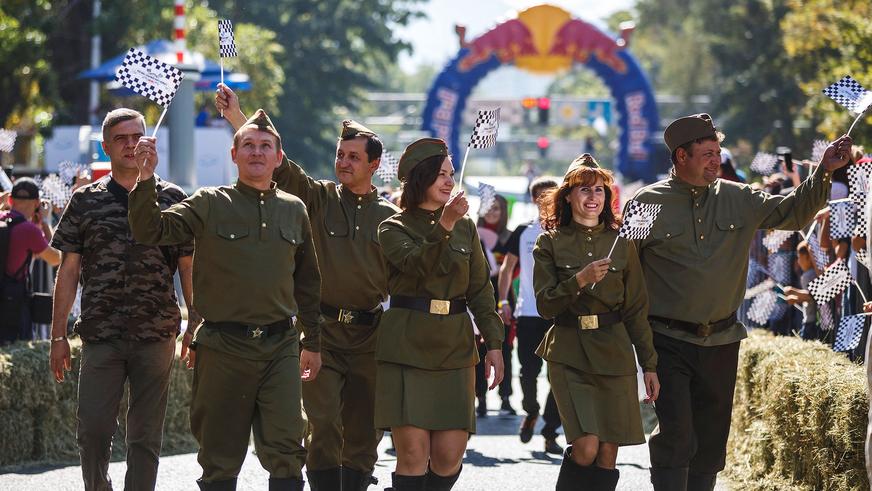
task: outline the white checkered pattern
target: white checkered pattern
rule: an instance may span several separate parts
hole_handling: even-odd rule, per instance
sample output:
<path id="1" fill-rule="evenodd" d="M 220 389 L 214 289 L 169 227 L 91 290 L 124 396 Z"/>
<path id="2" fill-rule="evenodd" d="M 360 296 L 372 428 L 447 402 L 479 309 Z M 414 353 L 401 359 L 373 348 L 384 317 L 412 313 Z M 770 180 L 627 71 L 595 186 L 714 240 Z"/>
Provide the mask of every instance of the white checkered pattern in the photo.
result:
<path id="1" fill-rule="evenodd" d="M 480 181 L 478 185 L 478 193 L 480 201 L 478 212 L 478 216 L 484 216 L 492 207 L 496 201 L 496 191 L 494 186 Z"/>
<path id="2" fill-rule="evenodd" d="M 833 239 L 849 238 L 853 236 L 856 219 L 856 210 L 854 201 L 850 199 L 834 200 L 829 202 L 830 216 L 830 237 Z"/>
<path id="3" fill-rule="evenodd" d="M 768 277 L 753 287 L 747 288 L 744 297 L 745 301 L 751 299 L 755 297 L 766 290 L 770 290 L 776 286 L 775 281 Z M 756 263 L 751 267 L 755 266 L 760 267 Z M 768 274 L 768 271 L 765 272 Z"/>
<path id="4" fill-rule="evenodd" d="M 843 260 L 836 260 L 830 267 L 826 269 L 822 275 L 814 279 L 808 286 L 808 291 L 814 298 L 818 305 L 826 303 L 844 291 L 853 281 L 848 267 Z"/>
<path id="5" fill-rule="evenodd" d="M 832 309 L 829 303 L 826 303 L 818 305 L 818 309 L 820 316 L 820 321 L 821 329 L 826 331 L 830 331 L 834 329 L 835 323 L 833 314 Z"/>
<path id="6" fill-rule="evenodd" d="M 858 82 L 850 76 L 845 76 L 840 80 L 824 89 L 823 93 L 850 111 L 856 114 L 860 114 L 866 110 L 872 102 L 872 92 L 868 91 Z"/>
<path id="7" fill-rule="evenodd" d="M 820 240 L 816 232 L 811 232 L 808 237 L 807 241 L 811 253 L 811 257 L 817 271 L 824 271 L 829 264 L 829 254 L 820 247 Z"/>
<path id="8" fill-rule="evenodd" d="M 393 155 L 386 151 L 382 153 L 379 166 L 374 173 L 386 184 L 393 182 L 397 178 L 398 160 Z"/>
<path id="9" fill-rule="evenodd" d="M 872 263 L 870 263 L 870 258 L 866 248 L 862 248 L 859 250 L 855 251 L 857 262 L 867 268 L 867 270 L 872 271 Z"/>
<path id="10" fill-rule="evenodd" d="M 829 146 L 829 142 L 822 140 L 815 140 L 813 144 L 811 155 L 811 159 L 812 163 L 816 164 L 820 163 L 828 146 Z"/>
<path id="11" fill-rule="evenodd" d="M 773 174 L 776 170 L 778 162 L 778 159 L 776 155 L 770 153 L 758 152 L 753 159 L 750 165 L 751 170 L 761 175 L 766 176 Z"/>
<path id="12" fill-rule="evenodd" d="M 161 106 L 166 107 L 170 104 L 184 77 L 180 70 L 149 56 L 131 47 L 116 75 L 116 80 L 133 91 L 150 99 Z"/>
<path id="13" fill-rule="evenodd" d="M 479 110 L 473 130 L 469 146 L 472 148 L 488 148 L 495 145 L 499 126 L 500 112 L 500 108 L 489 110 Z"/>
<path id="14" fill-rule="evenodd" d="M 40 194 L 42 198 L 46 199 L 54 206 L 61 209 L 65 208 L 71 197 L 72 193 L 71 187 L 67 184 L 56 174 L 50 174 L 42 180 Z"/>
<path id="15" fill-rule="evenodd" d="M 13 151 L 15 142 L 17 137 L 17 133 L 12 130 L 0 129 L 0 151 L 10 153 Z"/>
<path id="16" fill-rule="evenodd" d="M 783 230 L 771 230 L 766 234 L 762 240 L 763 244 L 770 253 L 774 253 L 779 250 L 782 244 L 795 233 L 795 231 Z"/>
<path id="17" fill-rule="evenodd" d="M 661 209 L 661 204 L 654 204 L 644 203 L 634 200 L 630 200 L 626 206 L 626 210 L 621 227 L 619 231 L 619 236 L 629 240 L 646 239 Z"/>
<path id="18" fill-rule="evenodd" d="M 764 290 L 755 296 L 747 312 L 748 318 L 759 325 L 765 325 L 768 321 L 774 310 L 778 299 L 776 292 L 770 289 L 771 290 Z"/>
<path id="19" fill-rule="evenodd" d="M 226 19 L 220 19 L 218 23 L 219 55 L 221 57 L 237 57 L 238 55 L 235 44 L 232 22 Z"/>
<path id="20" fill-rule="evenodd" d="M 63 182 L 70 185 L 74 184 L 75 180 L 78 176 L 86 174 L 90 175 L 90 168 L 85 164 L 69 161 L 63 161 L 58 164 L 58 174 Z"/>
<path id="21" fill-rule="evenodd" d="M 857 348 L 861 339 L 863 331 L 866 316 L 862 315 L 852 315 L 843 317 L 840 321 L 833 348 L 834 351 L 844 352 L 853 350 Z"/>
<path id="22" fill-rule="evenodd" d="M 870 184 L 872 184 L 872 163 L 865 163 L 856 165 L 849 165 L 847 170 L 849 183 L 850 196 L 856 204 L 857 216 L 855 231 L 854 235 L 860 235 L 865 236 L 868 219 L 867 215 L 866 204 Z"/>

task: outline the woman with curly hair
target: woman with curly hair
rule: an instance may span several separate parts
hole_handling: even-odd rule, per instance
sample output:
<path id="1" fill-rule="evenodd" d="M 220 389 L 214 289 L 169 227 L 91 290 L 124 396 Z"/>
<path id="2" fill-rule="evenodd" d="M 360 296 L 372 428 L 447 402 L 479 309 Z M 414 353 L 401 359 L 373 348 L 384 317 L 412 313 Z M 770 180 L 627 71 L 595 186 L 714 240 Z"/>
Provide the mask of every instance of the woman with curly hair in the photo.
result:
<path id="1" fill-rule="evenodd" d="M 600 167 L 591 155 L 585 153 L 572 162 L 560 186 L 543 197 L 542 220 L 544 230 L 534 249 L 534 285 L 538 310 L 543 318 L 552 318 L 554 323 L 536 353 L 547 361 L 549 378 L 568 442 L 556 487 L 557 491 L 581 489 L 615 490 L 620 472 L 615 468 L 618 446 L 645 443 L 638 398 L 634 346 L 645 375 L 646 403 L 656 400 L 659 390 L 656 368 L 657 356 L 652 343 L 652 332 L 647 319 L 648 299 L 644 280 L 634 242 L 619 240 L 610 259 L 606 257 L 618 233 L 621 218 L 612 211 L 612 173 Z"/>

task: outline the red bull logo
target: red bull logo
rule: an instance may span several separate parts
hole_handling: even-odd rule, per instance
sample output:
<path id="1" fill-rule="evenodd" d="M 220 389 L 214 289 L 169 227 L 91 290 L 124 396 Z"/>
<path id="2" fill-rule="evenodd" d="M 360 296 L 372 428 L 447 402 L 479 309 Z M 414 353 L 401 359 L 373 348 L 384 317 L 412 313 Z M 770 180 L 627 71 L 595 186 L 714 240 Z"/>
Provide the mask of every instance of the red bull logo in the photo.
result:
<path id="1" fill-rule="evenodd" d="M 533 42 L 533 37 L 529 28 L 518 19 L 514 19 L 498 25 L 490 31 L 463 46 L 469 49 L 468 53 L 459 61 L 458 66 L 461 71 L 467 71 L 482 63 L 488 61 L 494 54 L 503 63 L 513 62 L 518 56 L 530 56 L 538 54 Z"/>
<path id="2" fill-rule="evenodd" d="M 565 24 L 557 33 L 554 43 L 551 47 L 549 54 L 569 57 L 576 62 L 586 63 L 591 56 L 619 73 L 626 73 L 627 69 L 626 64 L 618 55 L 618 51 L 622 49 L 618 44 L 616 40 L 609 37 L 593 26 L 581 20 L 573 19 Z"/>

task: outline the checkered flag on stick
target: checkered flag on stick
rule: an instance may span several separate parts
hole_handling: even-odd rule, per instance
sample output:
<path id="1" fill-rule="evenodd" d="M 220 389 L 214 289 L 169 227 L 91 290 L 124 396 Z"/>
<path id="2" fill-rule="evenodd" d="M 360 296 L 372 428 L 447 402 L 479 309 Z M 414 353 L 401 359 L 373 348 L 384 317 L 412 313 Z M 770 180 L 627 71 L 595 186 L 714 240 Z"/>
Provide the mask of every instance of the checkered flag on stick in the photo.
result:
<path id="1" fill-rule="evenodd" d="M 72 190 L 71 186 L 64 182 L 61 177 L 56 174 L 50 174 L 42 180 L 40 195 L 49 201 L 53 206 L 61 209 L 65 208 L 72 195 Z"/>
<path id="2" fill-rule="evenodd" d="M 858 82 L 850 76 L 845 76 L 840 80 L 824 89 L 823 93 L 853 113 L 858 115 L 847 132 L 848 136 L 856 124 L 872 103 L 872 92 L 868 91 Z"/>
<path id="3" fill-rule="evenodd" d="M 832 309 L 829 303 L 826 303 L 818 305 L 818 309 L 820 316 L 820 322 L 822 330 L 829 331 L 834 329 L 835 325 Z"/>
<path id="4" fill-rule="evenodd" d="M 496 191 L 494 186 L 479 181 L 478 188 L 478 192 L 480 200 L 478 215 L 483 216 L 489 211 L 496 201 Z"/>
<path id="5" fill-rule="evenodd" d="M 388 152 L 383 152 L 379 166 L 375 172 L 385 184 L 391 183 L 397 177 L 398 161 L 393 155 Z"/>
<path id="6" fill-rule="evenodd" d="M 835 239 L 848 238 L 852 237 L 854 231 L 856 211 L 855 204 L 852 199 L 841 199 L 829 201 L 830 215 L 830 238 Z"/>
<path id="7" fill-rule="evenodd" d="M 485 109 L 479 110 L 473 130 L 470 141 L 461 164 L 459 184 L 462 190 L 465 165 L 471 148 L 481 149 L 495 146 L 499 126 L 500 112 L 500 108 L 494 109 Z"/>
<path id="8" fill-rule="evenodd" d="M 769 176 L 775 172 L 778 163 L 778 159 L 776 155 L 770 153 L 758 152 L 753 159 L 750 165 L 750 168 L 757 173 L 764 176 Z"/>
<path id="9" fill-rule="evenodd" d="M 770 289 L 761 292 L 755 296 L 747 312 L 747 317 L 759 325 L 765 325 L 768 321 L 774 310 L 778 299 L 777 293 Z"/>
<path id="10" fill-rule="evenodd" d="M 15 142 L 17 137 L 17 133 L 12 130 L 0 129 L 0 151 L 10 153 L 13 151 Z"/>
<path id="11" fill-rule="evenodd" d="M 866 236 L 866 228 L 868 220 L 866 204 L 870 186 L 872 182 L 872 164 L 868 163 L 854 165 L 849 165 L 847 169 L 850 193 L 849 195 L 856 205 L 857 212 L 857 218 L 854 235 Z"/>
<path id="12" fill-rule="evenodd" d="M 795 231 L 783 230 L 771 230 L 766 234 L 762 240 L 763 244 L 770 253 L 774 253 L 779 250 L 783 243 L 795 233 Z"/>
<path id="13" fill-rule="evenodd" d="M 810 282 L 807 289 L 813 297 L 818 305 L 822 305 L 841 293 L 853 282 L 849 268 L 843 260 L 838 260 L 826 269 L 822 275 Z"/>
<path id="14" fill-rule="evenodd" d="M 833 347 L 833 351 L 844 352 L 853 350 L 857 348 L 861 339 L 863 331 L 866 316 L 860 314 L 843 317 L 840 321 L 838 329 Z"/>
<path id="15" fill-rule="evenodd" d="M 806 240 L 810 250 L 812 258 L 816 271 L 824 271 L 829 264 L 829 256 L 827 252 L 823 250 L 820 244 L 820 240 L 815 231 L 810 231 Z"/>
<path id="16" fill-rule="evenodd" d="M 125 57 L 120 68 L 116 74 L 116 80 L 133 91 L 150 99 L 165 108 L 169 106 L 184 77 L 180 70 L 149 56 L 132 47 Z"/>
<path id="17" fill-rule="evenodd" d="M 234 38 L 232 22 L 226 19 L 219 19 L 218 24 L 219 56 L 222 58 L 229 57 L 237 57 L 238 55 Z"/>

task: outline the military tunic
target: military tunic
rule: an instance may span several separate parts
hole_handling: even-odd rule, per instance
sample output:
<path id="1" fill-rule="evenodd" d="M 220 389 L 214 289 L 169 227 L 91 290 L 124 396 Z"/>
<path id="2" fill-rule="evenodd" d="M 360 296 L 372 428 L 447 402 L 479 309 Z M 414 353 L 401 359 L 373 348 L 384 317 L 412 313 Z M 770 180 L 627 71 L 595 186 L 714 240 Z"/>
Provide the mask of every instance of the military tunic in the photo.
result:
<path id="1" fill-rule="evenodd" d="M 380 428 L 411 425 L 431 430 L 461 429 L 475 432 L 474 399 L 474 366 L 479 360 L 470 316 L 465 312 L 452 315 L 441 315 L 405 308 L 391 307 L 382 318 L 376 351 L 378 366 L 376 397 L 376 426 Z M 435 211 L 416 209 L 405 210 L 382 223 L 379 229 L 379 241 L 389 265 L 389 291 L 391 295 L 444 300 L 464 298 L 479 330 L 483 334 L 488 350 L 501 350 L 504 336 L 502 323 L 495 311 L 495 303 L 486 263 L 474 222 L 467 217 L 458 220 L 450 233 L 439 224 L 442 208 Z"/>
<path id="2" fill-rule="evenodd" d="M 235 478 L 245 456 L 252 424 L 258 458 L 273 478 L 301 478 L 306 452 L 301 443 L 304 431 L 301 407 L 298 336 L 289 319 L 295 315 L 304 333 L 303 348 L 313 352 L 320 351 L 319 325 L 320 277 L 305 205 L 298 198 L 273 188 L 263 192 L 240 182 L 232 186 L 199 189 L 194 195 L 162 212 L 155 204 L 154 180 L 140 181 L 129 195 L 129 218 L 134 237 L 146 244 L 174 244 L 195 238 L 194 269 L 194 306 L 205 320 L 195 334 L 197 353 L 192 392 L 191 427 L 201 447 L 198 459 L 204 471 L 202 480 L 209 482 Z M 247 331 L 218 329 L 219 322 L 247 326 Z M 285 319 L 288 323 L 285 329 L 272 328 Z"/>
<path id="3" fill-rule="evenodd" d="M 374 187 L 366 195 L 356 195 L 343 186 L 330 181 L 313 179 L 298 165 L 284 157 L 281 165 L 273 174 L 279 188 L 300 198 L 306 205 L 310 218 L 315 247 L 321 259 L 321 298 L 323 303 L 337 309 L 380 313 L 380 305 L 387 297 L 387 266 L 378 242 L 378 224 L 400 210 L 379 196 Z M 322 343 L 322 368 L 316 380 L 303 385 L 303 400 L 311 430 L 306 444 L 308 451 L 307 470 L 333 469 L 342 466 L 365 472 L 372 472 L 377 458 L 377 446 L 382 433 L 375 430 L 373 419 L 376 367 L 374 354 L 378 321 L 371 325 L 344 322 L 325 313 L 321 331 Z"/>
<path id="4" fill-rule="evenodd" d="M 548 362 L 549 376 L 568 442 L 589 433 L 596 435 L 603 441 L 625 445 L 644 443 L 638 399 L 634 345 L 643 371 L 650 372 L 656 371 L 657 357 L 652 342 L 652 332 L 647 320 L 648 301 L 641 269 L 634 244 L 623 239 L 618 240 L 608 272 L 599 283 L 580 289 L 575 275 L 593 261 L 605 258 L 617 236 L 617 231 L 608 229 L 602 223 L 592 228 L 574 223 L 540 235 L 534 249 L 534 286 L 537 306 L 541 317 L 555 320 L 536 352 Z M 582 329 L 577 322 L 578 316 L 609 313 L 619 312 L 620 321 L 593 329 Z"/>
<path id="5" fill-rule="evenodd" d="M 689 468 L 690 475 L 713 475 L 724 468 L 738 358 L 739 342 L 747 336 L 745 327 L 731 318 L 744 298 L 750 246 L 757 229 L 797 230 L 807 225 L 826 202 L 830 187 L 830 173 L 820 164 L 811 175 L 787 196 L 776 196 L 752 189 L 747 185 L 719 179 L 706 186 L 693 186 L 673 174 L 667 179 L 641 189 L 634 198 L 641 202 L 662 204 L 662 209 L 648 237 L 637 242 L 650 301 L 651 326 L 654 331 L 654 344 L 659 356 L 658 373 L 662 388 L 656 407 L 661 430 L 649 442 L 653 469 Z M 722 320 L 721 330 L 703 337 L 704 331 L 691 332 L 667 326 L 662 319 L 682 321 L 703 327 Z"/>

